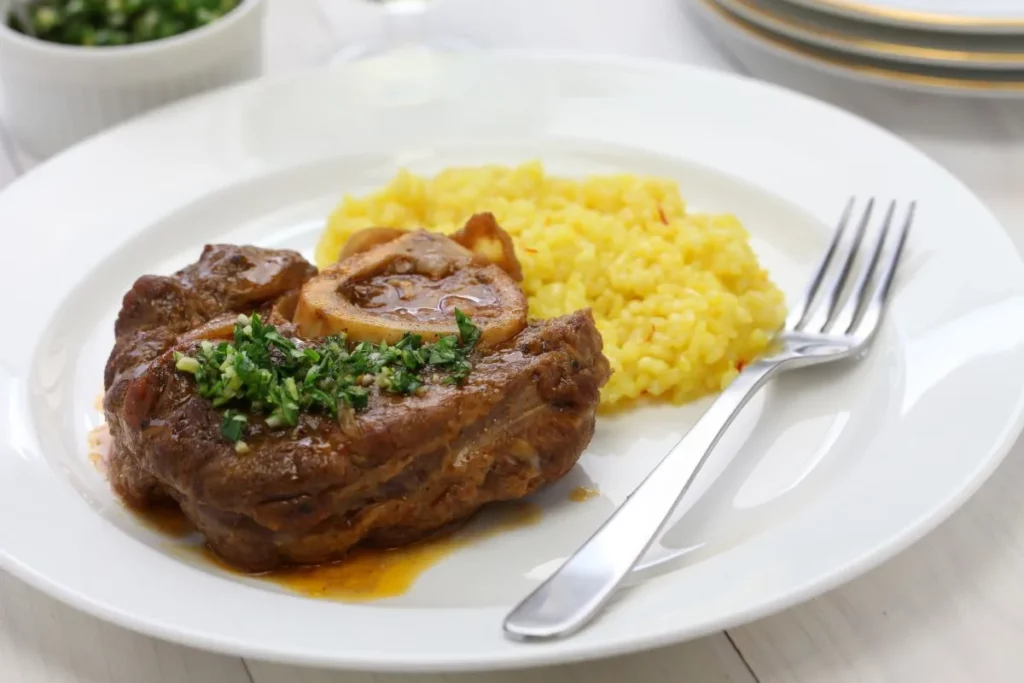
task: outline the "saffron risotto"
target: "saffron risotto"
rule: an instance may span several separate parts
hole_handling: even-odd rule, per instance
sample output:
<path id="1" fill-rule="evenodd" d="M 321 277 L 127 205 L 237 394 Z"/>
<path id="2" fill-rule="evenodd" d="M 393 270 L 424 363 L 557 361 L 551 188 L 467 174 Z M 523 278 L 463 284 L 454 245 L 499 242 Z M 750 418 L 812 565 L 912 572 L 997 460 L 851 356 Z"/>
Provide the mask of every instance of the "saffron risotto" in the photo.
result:
<path id="1" fill-rule="evenodd" d="M 785 316 L 784 296 L 758 262 L 745 229 L 734 216 L 689 213 L 676 182 L 662 178 L 631 175 L 606 175 L 574 179 L 548 176 L 538 161 L 515 167 L 487 166 L 448 169 L 429 179 L 402 170 L 385 188 L 363 197 L 346 196 L 330 217 L 315 254 L 319 267 L 333 263 L 352 232 L 374 225 L 452 233 L 474 213 L 490 211 L 513 239 L 524 273 L 523 289 L 528 297 L 531 317 L 548 318 L 591 307 L 614 374 L 602 391 L 601 411 L 621 409 L 644 399 L 682 403 L 725 388 L 743 365 L 765 351 Z"/>

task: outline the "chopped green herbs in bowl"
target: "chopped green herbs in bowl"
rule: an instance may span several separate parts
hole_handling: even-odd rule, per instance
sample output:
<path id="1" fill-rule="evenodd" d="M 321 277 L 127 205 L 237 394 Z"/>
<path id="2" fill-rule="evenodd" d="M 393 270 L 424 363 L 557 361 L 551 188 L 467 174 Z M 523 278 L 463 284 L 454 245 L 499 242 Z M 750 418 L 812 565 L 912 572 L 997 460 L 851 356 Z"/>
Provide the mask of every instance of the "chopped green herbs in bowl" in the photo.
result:
<path id="1" fill-rule="evenodd" d="M 31 155 L 44 158 L 100 131 L 136 115 L 189 96 L 256 77 L 262 73 L 266 0 L 27 0 L 0 0 L 0 88 L 3 92 L 5 123 Z"/>
<path id="2" fill-rule="evenodd" d="M 46 41 L 77 46 L 115 46 L 147 42 L 176 36 L 212 23 L 236 8 L 243 0 L 37 0 L 28 4 L 27 18 L 31 21 L 31 26 L 25 26 L 14 11 L 8 14 L 8 25 L 14 30 Z"/>

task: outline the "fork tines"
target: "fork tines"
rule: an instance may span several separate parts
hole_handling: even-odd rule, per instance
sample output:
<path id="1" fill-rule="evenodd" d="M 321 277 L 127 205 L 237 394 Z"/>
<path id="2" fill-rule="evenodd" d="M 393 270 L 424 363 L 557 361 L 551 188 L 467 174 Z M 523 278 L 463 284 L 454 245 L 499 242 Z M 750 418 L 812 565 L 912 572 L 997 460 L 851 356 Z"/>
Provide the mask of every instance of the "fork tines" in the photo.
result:
<path id="1" fill-rule="evenodd" d="M 859 212 L 855 211 L 859 201 L 854 197 L 848 201 L 832 240 L 815 271 L 802 301 L 791 310 L 786 322 L 786 330 L 840 336 L 854 336 L 859 341 L 866 340 L 876 332 L 888 299 L 893 279 L 914 217 L 917 202 L 912 202 L 903 210 L 896 201 L 890 202 L 880 222 L 873 219 L 876 201 L 870 198 Z"/>

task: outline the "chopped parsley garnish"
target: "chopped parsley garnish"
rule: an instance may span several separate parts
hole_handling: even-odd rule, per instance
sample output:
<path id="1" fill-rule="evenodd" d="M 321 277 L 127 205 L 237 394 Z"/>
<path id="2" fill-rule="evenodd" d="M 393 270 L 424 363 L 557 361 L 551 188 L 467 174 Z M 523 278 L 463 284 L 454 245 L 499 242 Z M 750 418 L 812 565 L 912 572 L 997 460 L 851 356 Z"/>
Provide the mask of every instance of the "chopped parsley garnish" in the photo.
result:
<path id="1" fill-rule="evenodd" d="M 362 410 L 368 405 L 370 385 L 375 385 L 385 392 L 406 395 L 419 393 L 423 383 L 421 372 L 428 369 L 445 375 L 443 382 L 461 386 L 472 370 L 469 356 L 479 340 L 481 332 L 464 313 L 456 309 L 455 314 L 459 335 L 442 336 L 437 342 L 424 344 L 420 335 L 408 333 L 394 345 L 363 342 L 348 346 L 344 335 L 331 336 L 300 348 L 293 340 L 283 336 L 273 325 L 265 324 L 258 314 L 239 316 L 235 324 L 233 341 L 214 342 L 204 339 L 194 357 L 174 352 L 175 369 L 194 376 L 199 395 L 210 400 L 215 407 L 225 407 L 220 432 L 241 454 L 249 451 L 243 439 L 247 425 L 258 416 L 271 428 L 295 426 L 301 412 L 323 412 L 337 419 L 343 410 Z"/>

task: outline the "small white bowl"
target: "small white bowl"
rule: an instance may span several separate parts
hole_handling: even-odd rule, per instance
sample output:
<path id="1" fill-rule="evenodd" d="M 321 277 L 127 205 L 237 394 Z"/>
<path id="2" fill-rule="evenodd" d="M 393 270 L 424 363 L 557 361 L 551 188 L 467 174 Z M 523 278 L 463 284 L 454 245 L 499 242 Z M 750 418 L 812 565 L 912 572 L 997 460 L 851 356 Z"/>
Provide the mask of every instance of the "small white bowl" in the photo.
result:
<path id="1" fill-rule="evenodd" d="M 263 21 L 266 0 L 245 0 L 229 14 L 203 27 L 169 38 L 126 46 L 82 47 L 52 43 L 21 34 L 6 25 L 12 0 L 0 0 L 0 88 L 3 96 L 2 115 L 11 132 L 30 154 L 47 157 L 105 128 L 157 106 L 202 91 L 260 75 L 262 69 Z"/>

